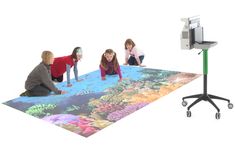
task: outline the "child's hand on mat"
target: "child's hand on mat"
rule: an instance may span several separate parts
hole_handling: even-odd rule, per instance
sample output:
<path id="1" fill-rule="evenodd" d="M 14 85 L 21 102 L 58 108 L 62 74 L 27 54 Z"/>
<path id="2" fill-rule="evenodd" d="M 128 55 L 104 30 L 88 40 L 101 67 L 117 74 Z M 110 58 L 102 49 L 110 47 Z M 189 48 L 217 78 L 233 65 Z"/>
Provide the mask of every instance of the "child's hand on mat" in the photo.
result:
<path id="1" fill-rule="evenodd" d="M 78 79 L 77 82 L 81 82 L 82 80 L 83 79 Z"/>
<path id="2" fill-rule="evenodd" d="M 68 92 L 64 91 L 61 91 L 61 94 L 66 94 Z"/>
<path id="3" fill-rule="evenodd" d="M 139 64 L 141 65 L 138 66 L 142 67 L 146 67 L 146 65 Z"/>
<path id="4" fill-rule="evenodd" d="M 118 81 L 118 82 L 122 82 L 122 78 L 121 77 Z"/>
<path id="5" fill-rule="evenodd" d="M 67 84 L 67 87 L 71 87 L 73 85 L 71 84 Z"/>
<path id="6" fill-rule="evenodd" d="M 124 63 L 123 65 L 128 65 L 128 63 Z"/>
<path id="7" fill-rule="evenodd" d="M 122 81 L 127 81 L 129 79 L 127 78 L 122 78 Z"/>
<path id="8" fill-rule="evenodd" d="M 106 80 L 106 78 L 104 77 L 102 77 L 102 80 Z"/>

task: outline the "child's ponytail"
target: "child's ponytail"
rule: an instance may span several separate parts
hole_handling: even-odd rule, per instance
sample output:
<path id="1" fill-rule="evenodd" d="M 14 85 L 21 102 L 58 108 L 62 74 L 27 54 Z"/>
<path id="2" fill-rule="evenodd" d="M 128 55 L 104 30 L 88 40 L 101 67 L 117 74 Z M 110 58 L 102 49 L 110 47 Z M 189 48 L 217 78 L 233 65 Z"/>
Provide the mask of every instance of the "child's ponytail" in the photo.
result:
<path id="1" fill-rule="evenodd" d="M 106 70 L 107 70 L 107 61 L 105 57 L 105 52 L 104 52 L 101 57 L 101 63 L 100 64 L 102 67 L 103 68 Z"/>

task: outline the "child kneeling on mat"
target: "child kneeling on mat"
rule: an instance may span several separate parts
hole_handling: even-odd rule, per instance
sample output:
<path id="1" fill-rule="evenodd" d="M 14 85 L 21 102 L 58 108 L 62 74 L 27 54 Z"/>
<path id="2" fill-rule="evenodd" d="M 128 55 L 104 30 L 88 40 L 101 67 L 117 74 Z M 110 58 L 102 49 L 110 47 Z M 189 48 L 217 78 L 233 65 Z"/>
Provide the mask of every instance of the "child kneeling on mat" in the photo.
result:
<path id="1" fill-rule="evenodd" d="M 55 58 L 55 59 L 52 65 L 51 66 L 51 70 L 52 80 L 56 82 L 62 82 L 63 80 L 63 75 L 66 71 L 67 79 L 67 87 L 71 87 L 72 85 L 70 81 L 70 71 L 73 66 L 74 76 L 77 82 L 79 82 L 78 76 L 78 72 L 77 65 L 78 61 L 81 60 L 82 56 L 82 48 L 80 47 L 75 47 L 71 55 L 59 57 Z"/>
<path id="2" fill-rule="evenodd" d="M 39 65 L 36 66 L 30 74 L 29 74 L 25 83 L 25 87 L 26 91 L 19 96 L 45 96 L 49 95 L 52 90 L 55 94 L 63 94 L 67 92 L 58 89 L 54 84 L 51 79 L 50 69 L 50 65 L 53 63 L 54 59 L 53 53 L 49 51 L 43 51 L 41 55 L 42 61 Z"/>
<path id="3" fill-rule="evenodd" d="M 125 42 L 124 47 L 125 45 L 125 61 L 124 65 L 133 65 L 138 66 L 145 67 L 145 65 L 142 65 L 142 62 L 144 58 L 144 54 L 141 50 L 137 49 L 135 44 L 132 39 L 127 39 Z"/>
<path id="4" fill-rule="evenodd" d="M 112 75 L 117 74 L 119 75 L 119 82 L 122 81 L 122 76 L 119 64 L 117 59 L 116 54 L 112 49 L 107 49 L 102 55 L 100 66 L 101 77 L 103 81 L 104 80 L 107 78 L 104 76 L 108 75 Z"/>

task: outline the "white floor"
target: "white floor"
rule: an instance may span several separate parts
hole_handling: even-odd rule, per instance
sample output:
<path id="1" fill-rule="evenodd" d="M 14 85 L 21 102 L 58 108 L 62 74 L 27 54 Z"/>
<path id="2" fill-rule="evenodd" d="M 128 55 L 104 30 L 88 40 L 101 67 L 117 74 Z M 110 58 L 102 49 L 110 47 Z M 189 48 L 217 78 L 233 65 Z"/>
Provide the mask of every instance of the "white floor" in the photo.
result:
<path id="1" fill-rule="evenodd" d="M 234 9 L 232 3 L 209 1 L 200 3 L 184 1 L 166 1 L 159 3 L 143 1 L 135 2 L 137 6 L 133 6 L 134 12 L 139 14 L 135 18 L 128 8 L 133 2 L 125 1 L 117 5 L 105 0 L 100 3 L 96 2 L 92 5 L 86 1 L 82 6 L 82 11 L 79 10 L 79 2 L 67 3 L 56 3 L 58 7 L 54 7 L 55 3 L 41 0 L 37 4 L 25 1 L 12 6 L 10 2 L 6 2 L 6 6 L 1 4 L 0 16 L 4 24 L 0 34 L 1 44 L 0 48 L 1 54 L 0 60 L 1 76 L 0 103 L 17 97 L 24 89 L 24 82 L 28 74 L 39 61 L 41 51 L 47 49 L 52 50 L 58 56 L 65 55 L 65 51 L 70 52 L 75 45 L 81 43 L 84 50 L 84 58 L 79 64 L 79 75 L 98 69 L 101 53 L 107 48 L 114 48 L 118 53 L 119 62 L 123 64 L 123 42 L 128 37 L 134 38 L 137 43 L 146 53 L 145 63 L 148 67 L 198 73 L 202 73 L 202 55 L 197 55 L 197 51 L 181 51 L 180 46 L 180 33 L 184 24 L 179 20 L 183 16 L 201 14 L 202 20 L 201 24 L 205 26 L 205 39 L 210 40 L 216 40 L 219 44 L 209 50 L 209 60 L 208 93 L 228 98 L 235 104 L 234 88 L 235 84 L 234 63 L 234 23 L 232 22 Z M 22 155 L 26 156 L 37 155 L 110 155 L 114 156 L 129 155 L 163 156 L 168 155 L 192 156 L 207 155 L 219 155 L 234 156 L 235 126 L 235 109 L 229 110 L 226 102 L 215 100 L 221 110 L 221 119 L 216 121 L 215 116 L 216 111 L 212 105 L 203 101 L 191 109 L 192 113 L 192 118 L 186 118 L 186 108 L 181 105 L 183 95 L 184 96 L 203 92 L 201 77 L 151 104 L 93 135 L 89 138 L 85 138 L 30 116 L 4 105 L 0 104 L 0 155 L 5 156 Z M 47 6 L 45 10 L 40 10 L 43 5 Z M 65 21 L 63 26 L 59 26 L 61 21 Z M 138 26 L 139 20 L 143 20 L 142 24 Z M 135 19 L 128 18 L 129 13 Z M 107 10 L 110 16 L 105 16 Z M 63 7 L 72 7 L 69 10 Z M 86 10 L 93 12 L 87 14 Z M 105 20 L 110 21 L 108 25 Z M 147 22 L 152 22 L 152 25 Z"/>

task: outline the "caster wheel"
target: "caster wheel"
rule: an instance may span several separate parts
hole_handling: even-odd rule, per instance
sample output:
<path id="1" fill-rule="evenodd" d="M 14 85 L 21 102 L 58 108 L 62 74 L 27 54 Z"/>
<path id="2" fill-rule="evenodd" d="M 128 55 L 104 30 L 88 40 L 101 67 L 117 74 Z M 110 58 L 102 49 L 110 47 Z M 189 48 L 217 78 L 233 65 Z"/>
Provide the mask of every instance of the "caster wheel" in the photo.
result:
<path id="1" fill-rule="evenodd" d="M 191 117 L 191 111 L 188 110 L 187 113 L 187 117 Z"/>
<path id="2" fill-rule="evenodd" d="M 182 101 L 182 104 L 184 107 L 187 106 L 188 102 L 187 104 L 187 101 Z"/>
<path id="3" fill-rule="evenodd" d="M 221 116 L 219 112 L 218 111 L 215 115 L 216 120 L 217 119 L 220 119 L 220 115 Z"/>
<path id="4" fill-rule="evenodd" d="M 232 109 L 233 108 L 233 104 L 231 103 L 229 103 L 228 106 L 229 109 Z"/>

